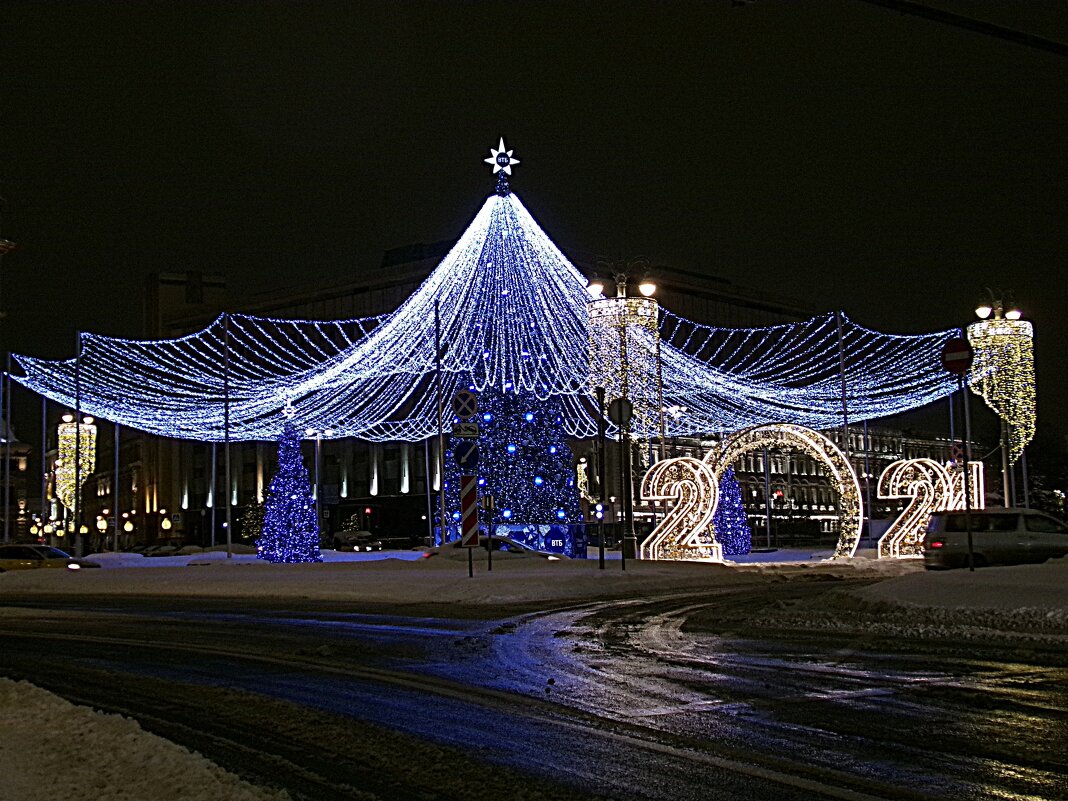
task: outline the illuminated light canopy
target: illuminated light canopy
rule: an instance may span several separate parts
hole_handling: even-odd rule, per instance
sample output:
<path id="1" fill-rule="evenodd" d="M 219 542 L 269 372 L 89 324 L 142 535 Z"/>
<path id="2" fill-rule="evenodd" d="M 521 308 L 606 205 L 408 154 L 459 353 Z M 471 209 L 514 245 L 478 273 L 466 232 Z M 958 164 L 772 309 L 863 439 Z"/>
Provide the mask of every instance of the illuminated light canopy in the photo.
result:
<path id="1" fill-rule="evenodd" d="M 898 460 L 887 466 L 878 480 L 878 498 L 883 499 L 911 498 L 909 502 L 879 540 L 877 552 L 879 558 L 920 558 L 923 554 L 923 539 L 931 514 L 936 511 L 965 509 L 965 484 L 963 471 L 958 468 L 948 468 L 930 459 L 922 459 Z M 981 509 L 985 506 L 983 467 L 982 462 L 970 462 L 971 509 Z"/>
<path id="2" fill-rule="evenodd" d="M 1036 392 L 1033 351 L 1033 329 L 1031 323 L 1017 319 L 1006 319 L 996 315 L 993 319 L 977 321 L 967 327 L 967 336 L 974 353 L 969 386 L 1007 423 L 1009 436 L 1009 463 L 1014 464 L 1033 437 L 1036 429 Z"/>
<path id="3" fill-rule="evenodd" d="M 230 441 L 275 440 L 288 418 L 302 431 L 310 429 L 373 442 L 424 440 L 436 432 L 434 309 L 440 307 L 442 390 L 448 398 L 461 388 L 514 390 L 544 400 L 555 397 L 562 426 L 570 437 L 590 438 L 598 431 L 592 390 L 611 357 L 619 377 L 619 319 L 625 319 L 627 395 L 636 403 L 636 430 L 659 434 L 651 422 L 663 407 L 686 407 L 686 414 L 667 420 L 667 436 L 686 436 L 714 430 L 733 431 L 781 420 L 818 429 L 838 425 L 844 401 L 852 421 L 878 418 L 921 406 L 953 392 L 956 381 L 938 366 L 941 346 L 955 331 L 913 336 L 880 335 L 843 318 L 840 330 L 833 312 L 797 324 L 747 329 L 705 327 L 671 314 L 648 297 L 589 300 L 586 280 L 542 230 L 513 192 L 490 195 L 452 249 L 427 279 L 394 313 L 377 317 L 335 321 L 284 320 L 233 314 L 221 316 L 201 332 L 169 340 L 141 341 L 82 334 L 79 361 L 52 361 L 17 355 L 23 385 L 59 403 L 74 407 L 77 371 L 83 409 L 124 426 L 164 436 L 215 442 L 226 440 L 225 419 Z M 502 144 L 491 156 L 499 178 L 517 162 Z M 651 400 L 656 366 L 662 375 L 662 399 Z M 841 369 L 850 376 L 843 400 Z"/>

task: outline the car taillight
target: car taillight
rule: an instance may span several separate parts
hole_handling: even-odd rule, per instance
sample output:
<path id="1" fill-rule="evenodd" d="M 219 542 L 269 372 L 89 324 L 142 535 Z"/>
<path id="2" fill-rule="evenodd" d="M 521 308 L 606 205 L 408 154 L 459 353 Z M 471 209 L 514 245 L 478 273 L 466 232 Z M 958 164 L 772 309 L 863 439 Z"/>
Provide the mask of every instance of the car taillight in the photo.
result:
<path id="1" fill-rule="evenodd" d="M 937 549 L 943 547 L 944 542 L 940 540 L 933 540 L 929 543 L 929 547 L 933 549 Z"/>

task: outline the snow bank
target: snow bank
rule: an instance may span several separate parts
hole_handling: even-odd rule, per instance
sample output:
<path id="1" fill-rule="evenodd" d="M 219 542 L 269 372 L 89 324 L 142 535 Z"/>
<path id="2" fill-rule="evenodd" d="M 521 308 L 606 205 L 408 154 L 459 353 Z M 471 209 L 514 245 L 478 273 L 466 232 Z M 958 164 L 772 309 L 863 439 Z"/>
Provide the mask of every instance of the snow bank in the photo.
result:
<path id="1" fill-rule="evenodd" d="M 87 561 L 93 562 L 105 569 L 139 567 L 170 567 L 196 565 L 209 562 L 262 563 L 256 555 L 254 549 L 251 553 L 235 551 L 233 556 L 228 559 L 225 550 L 206 550 L 193 553 L 169 556 L 153 556 L 147 557 L 139 553 L 117 552 L 92 553 L 83 558 Z M 391 558 L 398 559 L 414 560 L 421 557 L 421 551 L 394 551 L 344 552 L 325 549 L 321 551 L 324 562 L 343 562 L 372 561 Z"/>
<path id="2" fill-rule="evenodd" d="M 970 571 L 963 569 L 948 571 L 924 571 L 898 577 L 853 591 L 854 596 L 870 601 L 901 605 L 949 609 L 1046 610 L 1068 622 L 1068 557 L 1037 564 L 987 568 Z"/>
<path id="3" fill-rule="evenodd" d="M 217 597 L 330 600 L 345 604 L 372 603 L 490 606 L 500 611 L 517 604 L 624 597 L 702 589 L 733 582 L 753 583 L 754 573 L 709 563 L 628 562 L 625 573 L 619 561 L 609 562 L 605 570 L 598 570 L 597 559 L 551 561 L 535 557 L 494 556 L 492 571 L 487 571 L 484 551 L 478 551 L 474 578 L 468 578 L 466 557 L 449 555 L 423 559 L 418 552 L 382 552 L 377 558 L 306 564 L 269 564 L 252 557 L 219 558 L 185 557 L 149 557 L 143 561 L 190 560 L 183 566 L 168 565 L 73 571 L 12 571 L 0 575 L 0 596 L 47 594 L 117 596 Z"/>
<path id="4" fill-rule="evenodd" d="M 0 678 L 0 796 L 5 801 L 216 801 L 288 801 L 288 792 L 263 789 L 248 783 L 201 756 L 160 737 L 144 731 L 136 721 L 74 705 L 32 684 Z"/>

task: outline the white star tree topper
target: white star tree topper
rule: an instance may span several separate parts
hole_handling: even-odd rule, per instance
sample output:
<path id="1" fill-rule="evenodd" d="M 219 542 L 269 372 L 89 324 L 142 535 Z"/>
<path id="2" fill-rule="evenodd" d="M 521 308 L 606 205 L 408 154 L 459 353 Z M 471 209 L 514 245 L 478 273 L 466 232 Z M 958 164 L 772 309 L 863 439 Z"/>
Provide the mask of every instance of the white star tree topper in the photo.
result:
<path id="1" fill-rule="evenodd" d="M 503 171 L 507 175 L 511 175 L 511 166 L 520 163 L 520 161 L 512 157 L 514 150 L 507 150 L 503 137 L 500 137 L 498 149 L 490 148 L 491 156 L 483 160 L 488 164 L 493 165 L 493 174 Z"/>

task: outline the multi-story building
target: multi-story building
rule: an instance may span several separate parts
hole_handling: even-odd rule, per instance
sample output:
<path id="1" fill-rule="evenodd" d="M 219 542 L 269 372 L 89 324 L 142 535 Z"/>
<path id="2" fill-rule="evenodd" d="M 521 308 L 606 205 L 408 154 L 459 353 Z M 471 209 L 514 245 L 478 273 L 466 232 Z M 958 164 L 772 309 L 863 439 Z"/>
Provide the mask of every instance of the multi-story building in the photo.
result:
<path id="1" fill-rule="evenodd" d="M 29 506 L 29 463 L 32 446 L 19 440 L 15 433 L 8 425 L 6 420 L 0 418 L 0 507 L 4 509 L 0 539 L 4 540 L 19 541 L 28 539 L 34 523 Z"/>

